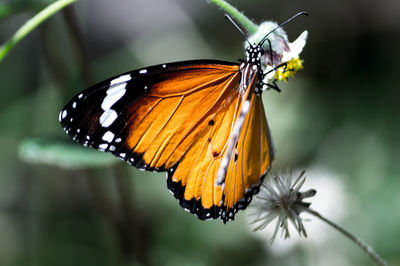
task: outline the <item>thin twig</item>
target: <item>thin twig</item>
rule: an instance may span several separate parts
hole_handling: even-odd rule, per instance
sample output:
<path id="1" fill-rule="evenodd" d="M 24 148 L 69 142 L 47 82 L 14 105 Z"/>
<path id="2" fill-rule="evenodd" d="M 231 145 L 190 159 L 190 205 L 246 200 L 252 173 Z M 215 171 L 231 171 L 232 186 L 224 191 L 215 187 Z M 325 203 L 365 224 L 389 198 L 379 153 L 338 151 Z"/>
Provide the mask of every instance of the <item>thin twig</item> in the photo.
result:
<path id="1" fill-rule="evenodd" d="M 257 30 L 258 26 L 254 23 L 242 13 L 239 11 L 234 7 L 225 1 L 223 0 L 208 0 L 222 9 L 232 17 L 241 25 L 243 26 L 250 35 L 254 34 Z"/>
<path id="2" fill-rule="evenodd" d="M 308 208 L 304 208 L 304 212 L 305 211 L 311 214 L 327 223 L 340 232 L 357 245 L 366 253 L 368 254 L 377 265 L 383 266 L 387 266 L 386 262 L 374 251 L 372 247 L 359 238 L 343 228 L 331 221 L 321 215 L 316 211 L 312 210 Z"/>
<path id="3" fill-rule="evenodd" d="M 15 32 L 15 34 L 4 44 L 0 48 L 0 62 L 8 53 L 14 46 L 39 25 L 43 22 L 48 18 L 70 4 L 78 0 L 60 0 L 51 4 L 37 14 L 29 20 Z"/>

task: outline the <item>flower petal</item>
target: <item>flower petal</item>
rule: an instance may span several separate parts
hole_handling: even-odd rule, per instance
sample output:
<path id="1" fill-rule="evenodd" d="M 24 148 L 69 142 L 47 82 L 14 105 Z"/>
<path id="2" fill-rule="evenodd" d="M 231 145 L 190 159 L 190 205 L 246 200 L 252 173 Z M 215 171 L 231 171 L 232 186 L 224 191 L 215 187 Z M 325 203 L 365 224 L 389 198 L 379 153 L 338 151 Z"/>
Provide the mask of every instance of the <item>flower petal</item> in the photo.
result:
<path id="1" fill-rule="evenodd" d="M 300 34 L 298 38 L 293 42 L 288 44 L 290 49 L 290 51 L 289 52 L 285 52 L 283 53 L 282 62 L 285 62 L 290 60 L 299 56 L 299 55 L 302 51 L 306 43 L 307 37 L 308 37 L 308 33 L 309 32 L 305 31 L 301 34 Z"/>

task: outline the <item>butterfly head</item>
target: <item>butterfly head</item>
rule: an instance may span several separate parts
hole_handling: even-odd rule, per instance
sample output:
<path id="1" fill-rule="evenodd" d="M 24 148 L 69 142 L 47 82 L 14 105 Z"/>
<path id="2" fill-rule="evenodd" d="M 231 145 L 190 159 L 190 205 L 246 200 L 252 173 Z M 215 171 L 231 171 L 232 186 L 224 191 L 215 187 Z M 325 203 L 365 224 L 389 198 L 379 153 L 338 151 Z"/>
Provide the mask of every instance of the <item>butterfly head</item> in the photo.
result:
<path id="1" fill-rule="evenodd" d="M 253 57 L 261 70 L 260 72 L 264 73 L 262 83 L 267 84 L 273 82 L 282 80 L 286 81 L 295 74 L 296 71 L 302 68 L 302 61 L 299 55 L 302 51 L 306 43 L 307 35 L 307 31 L 305 31 L 293 42 L 289 42 L 286 34 L 275 22 L 264 22 L 259 28 L 258 32 L 250 37 L 245 43 L 247 62 L 251 63 Z M 254 53 L 257 49 L 258 46 L 261 51 L 261 56 L 258 58 Z M 265 90 L 267 86 L 262 89 Z"/>
<path id="2" fill-rule="evenodd" d="M 246 62 L 251 63 L 253 63 L 261 66 L 261 59 L 264 53 L 264 49 L 259 45 L 249 45 L 246 49 L 246 53 L 245 51 L 246 57 Z"/>

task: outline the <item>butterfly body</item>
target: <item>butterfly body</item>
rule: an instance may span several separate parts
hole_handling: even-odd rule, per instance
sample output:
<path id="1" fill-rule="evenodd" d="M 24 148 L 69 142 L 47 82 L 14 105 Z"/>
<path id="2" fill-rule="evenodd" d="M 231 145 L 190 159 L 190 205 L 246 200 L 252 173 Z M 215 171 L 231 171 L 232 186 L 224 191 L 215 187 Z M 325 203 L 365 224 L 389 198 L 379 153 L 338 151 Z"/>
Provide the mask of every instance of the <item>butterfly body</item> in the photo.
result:
<path id="1" fill-rule="evenodd" d="M 262 79 L 263 75 L 260 63 L 263 52 L 261 46 L 250 46 L 246 51 L 246 60 L 241 64 L 212 60 L 196 60 L 158 65 L 121 74 L 93 86 L 74 97 L 60 113 L 59 120 L 65 131 L 76 141 L 85 146 L 90 146 L 102 151 L 109 152 L 140 169 L 167 172 L 167 186 L 184 209 L 194 214 L 201 219 L 214 219 L 219 217 L 225 222 L 233 218 L 238 209 L 244 209 L 250 202 L 253 194 L 257 193 L 263 178 L 269 169 L 273 156 L 270 135 L 261 98 Z"/>

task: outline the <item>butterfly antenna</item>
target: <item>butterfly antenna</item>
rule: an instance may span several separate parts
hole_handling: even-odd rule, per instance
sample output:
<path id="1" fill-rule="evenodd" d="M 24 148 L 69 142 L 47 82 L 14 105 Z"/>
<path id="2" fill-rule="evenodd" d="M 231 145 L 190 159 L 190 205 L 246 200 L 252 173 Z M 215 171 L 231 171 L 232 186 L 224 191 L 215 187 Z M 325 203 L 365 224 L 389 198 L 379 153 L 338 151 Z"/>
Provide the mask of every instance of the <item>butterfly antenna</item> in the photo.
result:
<path id="1" fill-rule="evenodd" d="M 262 45 L 267 39 L 268 36 L 272 33 L 278 29 L 282 27 L 293 20 L 294 19 L 302 15 L 308 16 L 309 14 L 307 12 L 303 11 L 301 12 L 300 12 L 290 18 L 276 27 L 276 28 L 272 30 L 265 36 L 263 38 L 258 44 L 258 45 Z"/>
<path id="2" fill-rule="evenodd" d="M 246 34 L 232 18 L 232 17 L 227 14 L 224 14 L 225 18 L 229 20 L 238 30 L 246 39 L 246 40 L 249 44 L 250 45 L 251 45 L 249 41 L 248 41 L 246 37 L 247 37 Z"/>

